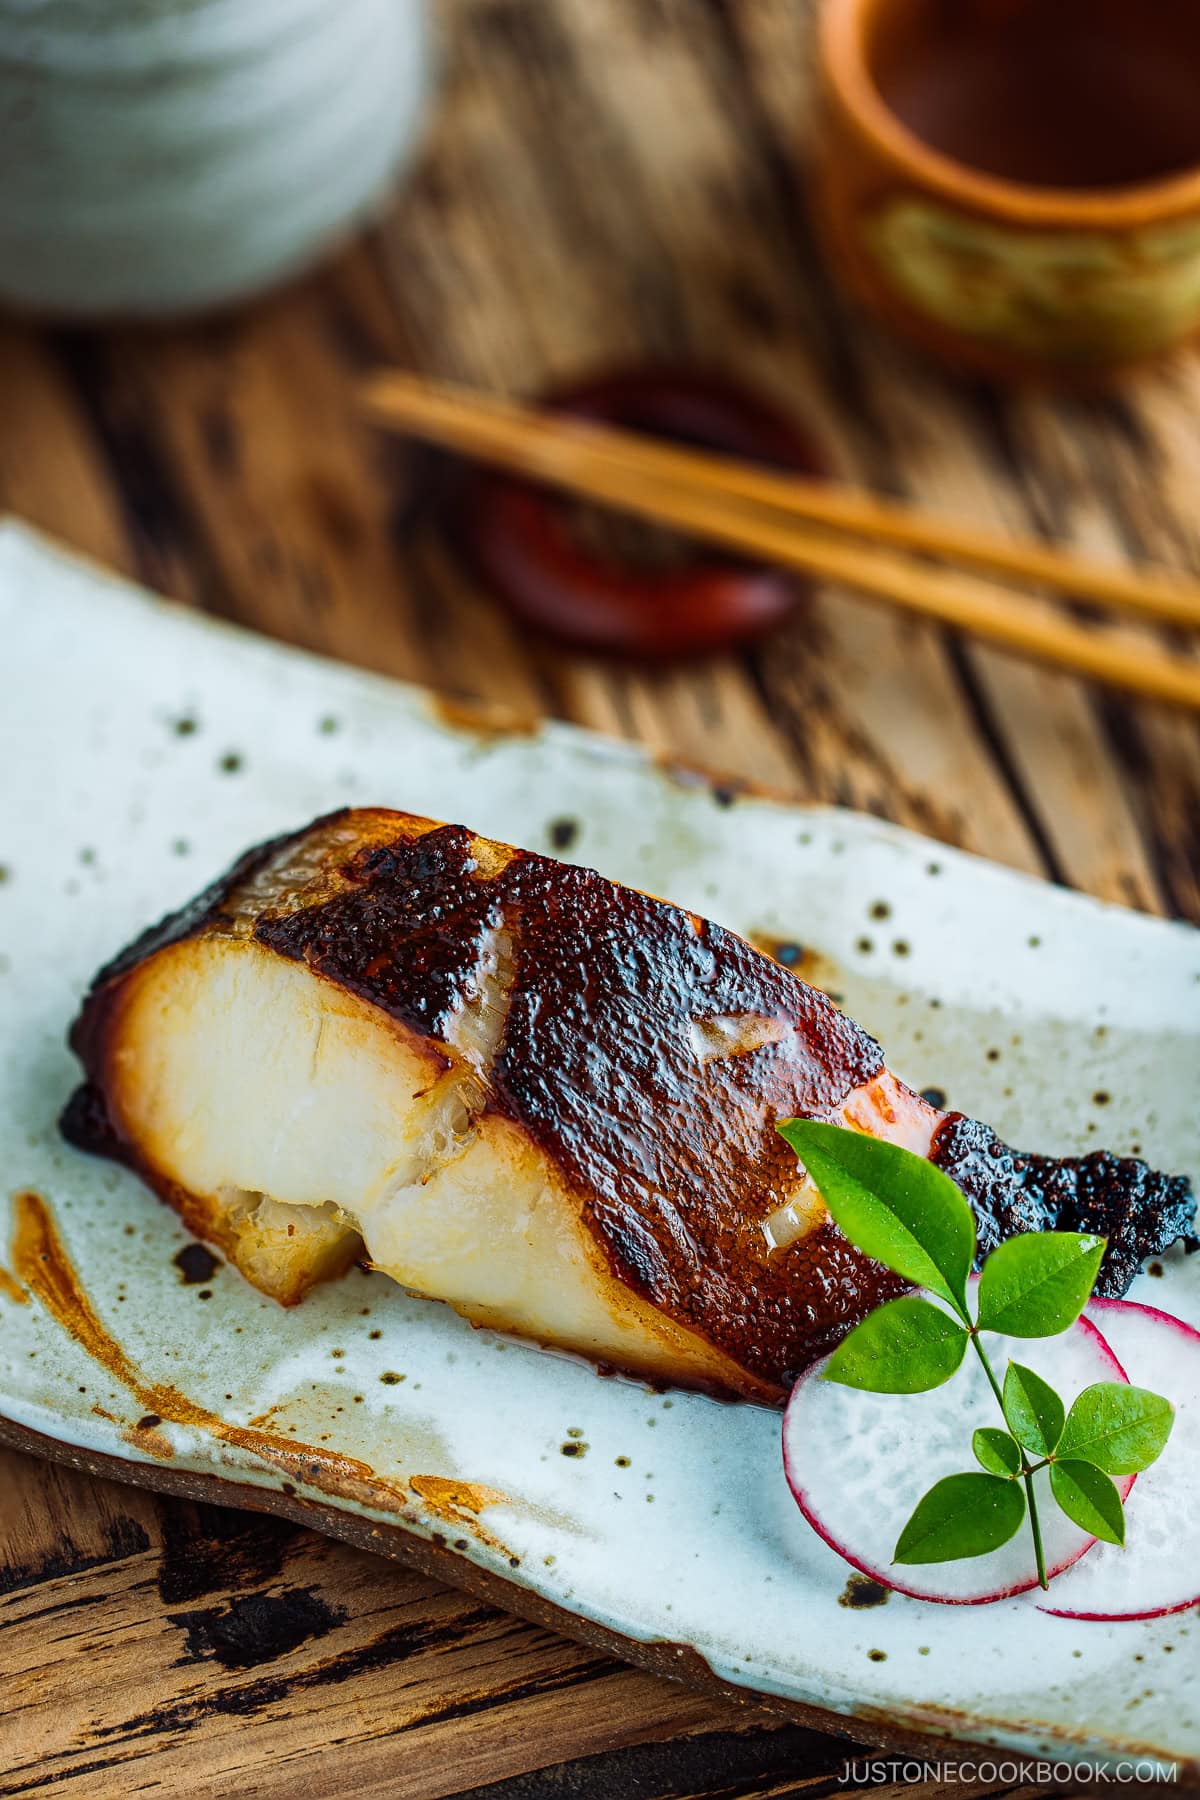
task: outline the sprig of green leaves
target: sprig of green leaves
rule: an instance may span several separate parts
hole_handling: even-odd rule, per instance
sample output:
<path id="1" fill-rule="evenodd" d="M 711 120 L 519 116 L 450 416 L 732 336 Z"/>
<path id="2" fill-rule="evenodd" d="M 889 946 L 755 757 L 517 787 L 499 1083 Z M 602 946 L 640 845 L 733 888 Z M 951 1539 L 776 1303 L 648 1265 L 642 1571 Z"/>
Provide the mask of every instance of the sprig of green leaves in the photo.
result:
<path id="1" fill-rule="evenodd" d="M 1037 1371 L 1011 1360 L 1000 1382 L 989 1360 L 981 1332 L 1035 1340 L 1059 1334 L 1075 1323 L 1091 1294 L 1106 1244 L 1095 1234 L 1049 1232 L 1016 1235 L 998 1246 L 983 1262 L 971 1315 L 967 1281 L 976 1253 L 975 1217 L 957 1185 L 929 1161 L 893 1144 L 822 1122 L 793 1119 L 779 1122 L 778 1130 L 801 1159 L 841 1232 L 862 1252 L 936 1298 L 908 1294 L 881 1305 L 849 1333 L 830 1358 L 823 1379 L 881 1393 L 914 1393 L 936 1388 L 955 1376 L 970 1345 L 983 1367 L 1005 1424 L 978 1428 L 971 1439 L 977 1469 L 944 1478 L 925 1494 L 900 1533 L 893 1559 L 903 1564 L 932 1562 L 984 1555 L 1011 1540 L 1028 1515 L 1040 1585 L 1048 1586 L 1033 1475 L 1046 1467 L 1053 1502 L 1082 1529 L 1103 1540 L 1122 1545 L 1126 1528 L 1121 1495 L 1112 1478 L 1146 1469 L 1162 1452 L 1175 1414 L 1168 1400 L 1146 1390 L 1113 1382 L 1094 1383 L 1068 1407 Z"/>

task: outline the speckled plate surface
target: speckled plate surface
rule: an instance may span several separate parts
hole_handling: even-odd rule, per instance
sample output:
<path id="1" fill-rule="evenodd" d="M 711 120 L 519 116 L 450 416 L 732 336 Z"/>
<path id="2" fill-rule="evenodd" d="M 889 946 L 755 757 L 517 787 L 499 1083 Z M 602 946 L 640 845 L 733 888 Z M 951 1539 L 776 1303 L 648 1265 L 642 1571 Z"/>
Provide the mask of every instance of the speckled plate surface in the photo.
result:
<path id="1" fill-rule="evenodd" d="M 194 1471 L 231 1483 L 231 1497 L 311 1500 L 325 1521 L 415 1535 L 508 1582 L 515 1606 L 536 1599 L 639 1645 L 688 1645 L 723 1682 L 850 1717 L 860 1736 L 888 1726 L 1082 1759 L 1160 1755 L 1195 1773 L 1200 1754 L 1195 1615 L 1112 1627 L 1046 1618 L 1026 1599 L 982 1609 L 936 1607 L 897 1597 L 867 1612 L 841 1605 L 849 1571 L 804 1525 L 782 1482 L 777 1415 L 647 1390 L 492 1335 L 358 1271 L 286 1313 L 221 1266 L 197 1281 L 178 1222 L 129 1175 L 65 1148 L 54 1119 L 75 1078 L 63 1034 L 94 967 L 147 922 L 188 896 L 246 845 L 346 801 L 379 802 L 465 823 L 486 834 L 579 859 L 789 951 L 884 1042 L 892 1068 L 1034 1149 L 1063 1152 L 1105 1144 L 1200 1174 L 1200 934 L 1105 908 L 864 818 L 737 796 L 567 727 L 504 731 L 472 727 L 422 693 L 304 656 L 153 601 L 11 526 L 0 528 L 0 768 L 0 1208 L 12 1208 L 0 1238 L 0 1416 L 70 1452 L 113 1455 L 132 1481 Z M 1200 1324 L 1200 1256 L 1142 1277 L 1135 1292 Z"/>

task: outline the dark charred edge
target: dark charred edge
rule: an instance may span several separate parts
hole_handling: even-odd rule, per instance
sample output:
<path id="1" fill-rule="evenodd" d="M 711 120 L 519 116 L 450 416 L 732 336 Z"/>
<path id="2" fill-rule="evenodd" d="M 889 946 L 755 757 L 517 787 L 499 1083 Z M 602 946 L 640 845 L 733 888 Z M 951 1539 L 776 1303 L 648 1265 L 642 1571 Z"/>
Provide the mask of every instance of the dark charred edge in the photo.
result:
<path id="1" fill-rule="evenodd" d="M 59 1116 L 58 1125 L 62 1137 L 75 1148 L 87 1153 L 104 1157 L 131 1167 L 133 1163 L 127 1148 L 112 1124 L 103 1094 L 95 1084 L 86 1080 L 73 1091 Z"/>
<path id="2" fill-rule="evenodd" d="M 949 1720 L 943 1730 L 925 1720 L 915 1722 L 897 1710 L 882 1718 L 873 1709 L 854 1716 L 722 1680 L 691 1646 L 660 1639 L 646 1641 L 630 1638 L 548 1601 L 533 1591 L 399 1525 L 374 1523 L 340 1507 L 221 1476 L 202 1474 L 157 1463 L 134 1464 L 111 1454 L 64 1443 L 0 1415 L 0 1444 L 109 1480 L 121 1481 L 180 1498 L 272 1515 L 406 1565 L 485 1604 L 491 1617 L 498 1610 L 654 1674 L 743 1707 L 750 1717 L 766 1714 L 828 1734 L 841 1745 L 867 1744 L 945 1759 L 948 1746 L 959 1756 L 997 1756 L 996 1747 L 970 1735 L 972 1721 L 968 1715 Z M 1114 1737 L 1108 1746 L 1114 1753 L 1149 1756 L 1178 1763 L 1177 1794 L 1200 1796 L 1200 1760 L 1179 1757 L 1167 1747 Z M 1058 1760 L 1069 1761 L 1082 1753 L 1066 1740 Z M 992 1722 L 981 1718 L 981 1731 Z"/>
<path id="3" fill-rule="evenodd" d="M 1056 1158 L 1012 1150 L 984 1123 L 953 1113 L 937 1128 L 929 1159 L 955 1180 L 973 1206 L 978 1224 L 980 1259 L 1003 1239 L 1017 1233 L 1058 1229 L 1104 1235 L 1109 1241 L 1094 1292 L 1105 1298 L 1119 1298 L 1125 1294 L 1144 1260 L 1181 1241 L 1189 1250 L 1198 1247 L 1195 1232 L 1196 1202 L 1188 1178 L 1155 1172 L 1143 1160 L 1100 1150 L 1083 1157 Z"/>
<path id="4" fill-rule="evenodd" d="M 839 1776 L 849 1758 L 869 1753 L 863 1745 L 832 1741 L 826 1736 L 799 1726 L 782 1725 L 764 1730 L 725 1730 L 611 1750 L 466 1790 L 460 1800 L 566 1800 L 567 1796 L 587 1795 L 587 1800 L 627 1800 L 631 1794 L 647 1800 L 726 1800 L 768 1792 L 781 1795 L 793 1791 L 791 1783 L 803 1781 L 803 1792 L 813 1800 L 835 1791 L 854 1790 Z"/>

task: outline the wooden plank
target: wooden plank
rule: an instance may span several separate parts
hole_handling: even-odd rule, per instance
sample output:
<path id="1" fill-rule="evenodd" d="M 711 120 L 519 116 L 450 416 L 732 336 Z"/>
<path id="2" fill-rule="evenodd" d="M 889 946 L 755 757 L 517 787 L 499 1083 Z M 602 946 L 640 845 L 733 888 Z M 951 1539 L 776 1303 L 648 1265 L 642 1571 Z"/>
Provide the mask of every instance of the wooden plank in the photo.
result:
<path id="1" fill-rule="evenodd" d="M 0 1591 L 5 1594 L 49 1580 L 70 1579 L 73 1575 L 148 1550 L 159 1522 L 153 1499 L 136 1489 L 91 1483 L 70 1471 L 4 1450 L 0 1452 L 0 1495 L 4 1496 L 0 1518 Z"/>
<path id="2" fill-rule="evenodd" d="M 1200 367 L 1193 352 L 1177 358 L 1169 376 L 1152 373 L 1114 392 L 1082 399 L 1045 392 L 1006 395 L 947 375 L 843 313 L 810 230 L 795 233 L 806 291 L 823 325 L 826 376 L 871 434 L 858 470 L 883 488 L 991 527 L 1045 531 L 1099 555 L 1147 555 L 1186 568 L 1200 567 L 1200 548 L 1188 488 L 1200 458 L 1200 431 L 1195 403 Z M 1047 869 L 1066 881 L 1123 904 L 1197 917 L 1197 836 L 1165 794 L 1195 796 L 1198 738 L 1195 723 L 1116 699 L 1101 702 L 1077 682 L 1023 667 L 996 651 L 970 645 L 959 654 L 959 671 Z M 810 31 L 799 9 L 784 0 L 752 0 L 722 13 L 730 62 L 749 71 L 742 102 L 760 140 L 763 169 L 791 170 L 794 146 L 810 143 L 817 127 Z M 796 196 L 796 220 L 806 217 L 804 199 Z M 1150 777 L 1160 756 L 1162 779 Z"/>
<path id="3" fill-rule="evenodd" d="M 265 1796 L 341 1794 L 352 1767 L 354 1792 L 431 1799 L 567 1759 L 697 1733 L 773 1740 L 781 1726 L 741 1708 L 698 1696 L 509 1617 L 413 1572 L 271 1518 L 152 1497 L 5 1451 L 0 1452 L 5 1551 L 0 1578 L 0 1656 L 6 1696 L 0 1735 L 0 1796 L 29 1792 L 96 1797 L 139 1790 L 145 1778 L 187 1797 L 252 1790 Z"/>
<path id="4" fill-rule="evenodd" d="M 50 349 L 31 328 L 9 323 L 0 330 L 0 510 L 10 510 L 110 567 L 130 573 L 132 565 L 124 524 L 119 484 L 100 447 L 89 434 L 74 395 L 70 379 Z"/>
<path id="5" fill-rule="evenodd" d="M 675 0 L 647 10 L 630 0 L 460 9 L 455 80 L 446 99 L 432 159 L 379 234 L 394 310 L 421 366 L 488 384 L 528 388 L 627 360 L 691 358 L 742 373 L 818 424 L 836 467 L 857 473 L 855 435 L 823 395 L 790 254 L 779 254 L 793 224 L 730 97 L 743 74 L 727 55 L 717 9 L 697 9 Z M 885 814 L 1025 867 L 1042 867 L 1035 842 L 984 738 L 939 633 L 829 593 L 816 600 L 757 659 L 727 664 L 711 687 L 702 721 L 678 706 L 672 680 L 623 675 L 580 659 L 544 658 L 559 705 L 572 717 L 692 752 L 694 742 L 717 767 Z"/>

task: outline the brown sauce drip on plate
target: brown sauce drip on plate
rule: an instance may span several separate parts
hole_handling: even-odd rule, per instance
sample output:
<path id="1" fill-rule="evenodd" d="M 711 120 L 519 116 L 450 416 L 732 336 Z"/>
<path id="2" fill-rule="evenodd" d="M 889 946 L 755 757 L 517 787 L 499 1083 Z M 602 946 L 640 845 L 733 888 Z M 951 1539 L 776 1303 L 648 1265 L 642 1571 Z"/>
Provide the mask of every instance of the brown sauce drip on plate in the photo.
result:
<path id="1" fill-rule="evenodd" d="M 448 729 L 488 737 L 517 736 L 534 736 L 540 731 L 542 722 L 537 716 L 518 712 L 499 703 L 444 694 L 434 694 L 431 703 L 435 718 Z"/>
<path id="2" fill-rule="evenodd" d="M 460 1527 L 469 1525 L 478 1540 L 501 1552 L 514 1566 L 517 1561 L 506 1545 L 479 1521 L 478 1515 L 488 1507 L 509 1503 L 509 1496 L 489 1486 L 425 1474 L 416 1474 L 409 1478 L 409 1486 L 422 1502 L 423 1509 L 444 1522 Z"/>
<path id="3" fill-rule="evenodd" d="M 46 1201 L 33 1190 L 17 1194 L 11 1260 L 20 1278 L 61 1327 L 132 1395 L 156 1425 L 134 1433 L 130 1440 L 153 1453 L 162 1421 L 199 1429 L 330 1495 L 389 1511 L 401 1511 L 407 1502 L 403 1487 L 377 1476 L 368 1464 L 264 1430 L 230 1424 L 171 1385 L 148 1381 L 98 1316 L 69 1259 Z"/>
<path id="4" fill-rule="evenodd" d="M 27 1292 L 13 1276 L 4 1268 L 0 1266 L 0 1294 L 15 1304 L 28 1304 L 29 1296 Z"/>

